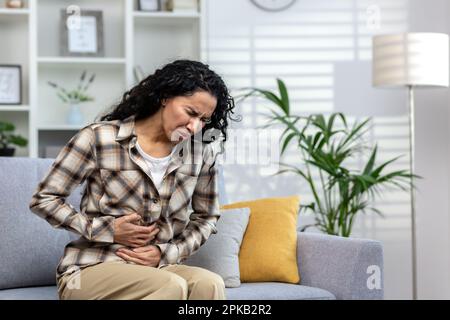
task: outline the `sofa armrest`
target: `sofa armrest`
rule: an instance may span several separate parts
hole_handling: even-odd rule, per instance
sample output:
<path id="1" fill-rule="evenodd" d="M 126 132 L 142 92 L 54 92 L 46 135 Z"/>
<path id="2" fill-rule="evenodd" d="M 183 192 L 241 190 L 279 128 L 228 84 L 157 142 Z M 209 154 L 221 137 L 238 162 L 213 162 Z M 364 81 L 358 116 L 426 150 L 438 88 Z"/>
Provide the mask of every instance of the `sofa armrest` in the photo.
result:
<path id="1" fill-rule="evenodd" d="M 334 294 L 337 299 L 383 299 L 384 292 L 383 289 L 383 248 L 379 241 L 334 236 L 312 233 L 298 232 L 297 247 L 297 254 L 300 277 L 301 279 L 300 284 L 324 289 Z"/>

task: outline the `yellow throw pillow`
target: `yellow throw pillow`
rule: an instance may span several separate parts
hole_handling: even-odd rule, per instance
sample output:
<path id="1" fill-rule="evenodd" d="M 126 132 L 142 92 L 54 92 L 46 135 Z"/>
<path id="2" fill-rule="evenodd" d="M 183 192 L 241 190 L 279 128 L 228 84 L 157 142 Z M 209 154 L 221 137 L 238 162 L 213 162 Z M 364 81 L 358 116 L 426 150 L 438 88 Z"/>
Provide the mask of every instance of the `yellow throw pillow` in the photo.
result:
<path id="1" fill-rule="evenodd" d="M 290 196 L 288 197 L 268 198 L 251 201 L 239 202 L 222 206 L 223 209 L 246 208 L 250 208 L 250 217 L 248 225 L 241 244 L 239 256 L 240 272 L 240 276 L 241 282 L 261 282 L 270 281 L 292 283 L 298 284 L 300 280 L 297 263 L 297 226 L 299 203 L 299 196 Z"/>

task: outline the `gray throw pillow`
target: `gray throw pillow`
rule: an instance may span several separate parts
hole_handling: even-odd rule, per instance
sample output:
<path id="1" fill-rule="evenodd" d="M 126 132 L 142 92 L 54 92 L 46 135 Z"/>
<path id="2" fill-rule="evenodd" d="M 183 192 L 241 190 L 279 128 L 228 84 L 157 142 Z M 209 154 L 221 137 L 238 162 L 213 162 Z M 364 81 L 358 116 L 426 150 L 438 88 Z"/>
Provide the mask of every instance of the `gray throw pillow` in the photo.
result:
<path id="1" fill-rule="evenodd" d="M 199 250 L 185 260 L 183 264 L 201 267 L 220 275 L 223 279 L 226 287 L 240 287 L 239 254 L 240 246 L 249 221 L 250 212 L 250 208 L 240 208 L 238 209 L 229 209 L 221 211 L 221 216 L 218 221 L 216 226 L 218 231 L 216 234 L 211 234 L 209 238 L 199 249 Z"/>

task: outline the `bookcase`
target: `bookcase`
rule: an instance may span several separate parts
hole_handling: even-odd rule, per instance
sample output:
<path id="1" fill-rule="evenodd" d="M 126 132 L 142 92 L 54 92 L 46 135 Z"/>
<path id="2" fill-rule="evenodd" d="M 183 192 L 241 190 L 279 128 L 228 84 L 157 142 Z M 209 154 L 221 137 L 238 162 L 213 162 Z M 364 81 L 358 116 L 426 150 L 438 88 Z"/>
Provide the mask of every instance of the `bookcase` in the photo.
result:
<path id="1" fill-rule="evenodd" d="M 4 2 L 0 1 L 0 44 L 3 48 L 0 52 L 0 65 L 5 64 L 20 65 L 22 72 L 22 103 L 18 105 L 0 105 L 0 121 L 11 121 L 16 127 L 16 133 L 26 137 L 29 142 L 27 147 L 17 147 L 15 156 L 28 157 L 54 157 L 59 149 L 81 128 L 94 120 L 98 115 L 119 102 L 124 92 L 136 84 L 134 69 L 139 66 L 145 75 L 152 73 L 157 68 L 175 59 L 184 58 L 205 61 L 204 45 L 205 41 L 204 0 L 198 1 L 198 11 L 188 12 L 184 11 L 176 12 L 161 11 L 155 12 L 139 11 L 138 0 L 24 0 L 24 8 L 16 9 L 4 8 Z M 60 55 L 61 10 L 71 5 L 75 5 L 84 10 L 101 10 L 103 17 L 103 30 L 104 55 L 100 57 L 69 57 Z M 86 123 L 80 125 L 69 125 L 66 121 L 69 105 L 64 103 L 58 98 L 54 89 L 48 85 L 48 80 L 70 88 L 77 86 L 81 73 L 85 70 L 90 74 L 95 72 L 96 78 L 87 92 L 96 99 L 79 105 Z"/>

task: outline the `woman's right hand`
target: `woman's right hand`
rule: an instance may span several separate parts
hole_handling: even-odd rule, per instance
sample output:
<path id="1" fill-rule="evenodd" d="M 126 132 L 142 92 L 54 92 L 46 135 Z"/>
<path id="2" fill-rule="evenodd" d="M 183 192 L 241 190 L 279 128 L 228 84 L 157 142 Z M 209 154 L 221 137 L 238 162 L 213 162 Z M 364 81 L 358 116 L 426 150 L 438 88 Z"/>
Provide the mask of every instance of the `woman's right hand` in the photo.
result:
<path id="1" fill-rule="evenodd" d="M 156 223 L 150 224 L 152 225 L 145 227 L 136 224 L 142 219 L 140 215 L 136 213 L 132 214 L 126 215 L 119 218 L 115 219 L 114 224 L 114 242 L 130 247 L 141 247 L 147 245 L 150 241 L 154 239 L 159 230 Z"/>

